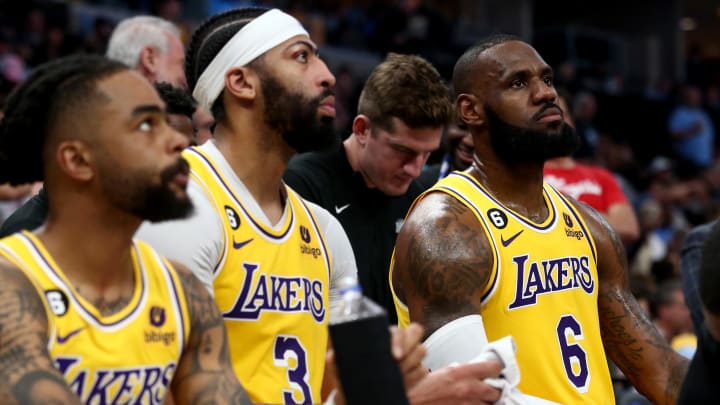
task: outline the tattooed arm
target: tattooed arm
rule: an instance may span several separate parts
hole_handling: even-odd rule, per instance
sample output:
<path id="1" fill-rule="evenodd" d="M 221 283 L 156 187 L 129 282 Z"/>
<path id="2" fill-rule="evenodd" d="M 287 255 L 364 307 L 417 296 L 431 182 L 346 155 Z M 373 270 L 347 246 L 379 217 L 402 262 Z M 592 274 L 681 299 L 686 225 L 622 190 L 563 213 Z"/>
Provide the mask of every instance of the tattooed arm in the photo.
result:
<path id="1" fill-rule="evenodd" d="M 488 242 L 476 218 L 468 208 L 455 199 L 443 193 L 437 192 L 428 195 L 420 201 L 406 219 L 396 243 L 392 281 L 394 290 L 398 296 L 409 308 L 411 320 L 424 325 L 427 337 L 448 322 L 467 315 L 478 314 L 483 291 L 488 281 L 492 267 L 492 257 Z"/>
<path id="2" fill-rule="evenodd" d="M 45 309 L 36 289 L 22 272 L 0 257 L 0 333 L 0 404 L 73 404 L 80 405 L 80 400 L 70 390 L 63 377 L 53 366 L 52 360 L 47 350 L 48 321 Z"/>
<path id="3" fill-rule="evenodd" d="M 236 377 L 231 364 L 228 348 L 228 340 L 224 322 L 215 303 L 203 285 L 186 269 L 175 263 L 174 265 L 182 281 L 190 314 L 190 337 L 172 382 L 173 401 L 178 405 L 211 403 L 216 404 L 252 404 L 246 392 Z"/>
<path id="4" fill-rule="evenodd" d="M 599 284 L 598 291 L 598 307 L 603 344 L 608 355 L 641 393 L 657 404 L 674 404 L 687 371 L 688 362 L 672 349 L 644 313 L 630 291 L 627 273 L 627 259 L 622 242 L 602 216 L 592 209 L 581 204 L 575 204 L 584 214 L 597 247 Z"/>

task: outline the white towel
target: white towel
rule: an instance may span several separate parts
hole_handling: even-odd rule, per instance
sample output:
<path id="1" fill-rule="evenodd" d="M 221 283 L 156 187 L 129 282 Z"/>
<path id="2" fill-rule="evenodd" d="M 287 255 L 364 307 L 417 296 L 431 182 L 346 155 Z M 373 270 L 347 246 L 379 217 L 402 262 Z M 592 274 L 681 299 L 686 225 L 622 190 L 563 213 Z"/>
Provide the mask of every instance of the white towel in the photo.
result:
<path id="1" fill-rule="evenodd" d="M 507 336 L 498 340 L 491 342 L 484 346 L 481 353 L 477 356 L 469 361 L 469 363 L 479 362 L 492 360 L 499 361 L 503 367 L 500 378 L 486 378 L 484 382 L 502 391 L 500 399 L 494 403 L 497 405 L 548 405 L 556 403 L 528 395 L 523 394 L 517 387 L 520 381 L 520 371 L 515 356 L 515 344 L 512 336 Z"/>

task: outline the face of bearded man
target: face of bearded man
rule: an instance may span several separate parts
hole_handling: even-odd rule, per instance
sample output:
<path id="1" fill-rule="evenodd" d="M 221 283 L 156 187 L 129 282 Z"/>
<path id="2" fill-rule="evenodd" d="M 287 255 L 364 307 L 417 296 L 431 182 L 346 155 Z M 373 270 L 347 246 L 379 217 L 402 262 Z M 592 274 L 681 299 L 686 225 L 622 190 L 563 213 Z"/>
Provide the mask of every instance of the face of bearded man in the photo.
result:
<path id="1" fill-rule="evenodd" d="M 520 127 L 510 124 L 505 121 L 489 107 L 485 106 L 484 110 L 487 118 L 488 131 L 493 149 L 500 159 L 511 165 L 526 163 L 543 163 L 548 160 L 556 157 L 569 156 L 579 147 L 580 142 L 579 137 L 573 128 L 564 122 L 555 127 L 551 127 L 546 130 L 540 130 Z"/>
<path id="2" fill-rule="evenodd" d="M 260 72 L 262 91 L 265 102 L 265 123 L 270 127 L 280 132 L 287 143 L 298 153 L 327 149 L 335 145 L 338 141 L 334 129 L 333 123 L 334 117 L 322 116 L 317 112 L 322 100 L 333 94 L 331 90 L 326 90 L 316 96 L 305 95 L 288 87 L 284 86 L 277 80 L 269 75 Z"/>

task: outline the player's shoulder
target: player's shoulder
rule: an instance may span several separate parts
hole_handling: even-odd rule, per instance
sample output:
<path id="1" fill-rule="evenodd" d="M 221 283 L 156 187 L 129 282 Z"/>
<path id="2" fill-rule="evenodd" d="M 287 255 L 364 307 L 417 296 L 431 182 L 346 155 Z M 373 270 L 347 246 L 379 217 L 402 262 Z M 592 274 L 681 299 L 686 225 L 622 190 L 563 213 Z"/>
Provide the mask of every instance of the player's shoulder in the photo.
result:
<path id="1" fill-rule="evenodd" d="M 3 281 L 0 284 L 0 297 L 7 296 L 8 293 L 15 292 L 19 294 L 31 294 L 31 296 L 38 296 L 38 291 L 29 275 L 24 272 L 18 265 L 18 264 L 5 257 L 0 254 L 0 279 Z"/>
<path id="2" fill-rule="evenodd" d="M 415 203 L 406 218 L 400 233 L 426 234 L 433 237 L 434 232 L 441 227 L 445 228 L 450 226 L 462 224 L 463 228 L 481 230 L 480 224 L 469 207 L 458 199 L 445 192 L 437 190 L 430 190 L 421 196 Z"/>

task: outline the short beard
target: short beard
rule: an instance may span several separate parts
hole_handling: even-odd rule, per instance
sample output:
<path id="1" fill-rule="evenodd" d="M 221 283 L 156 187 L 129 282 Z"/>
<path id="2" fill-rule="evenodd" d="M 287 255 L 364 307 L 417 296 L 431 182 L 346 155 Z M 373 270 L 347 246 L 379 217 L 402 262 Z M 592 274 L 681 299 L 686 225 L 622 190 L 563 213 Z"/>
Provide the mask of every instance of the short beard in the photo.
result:
<path id="1" fill-rule="evenodd" d="M 187 194 L 179 198 L 174 191 L 170 188 L 170 184 L 178 173 L 188 173 L 189 166 L 186 160 L 179 158 L 177 162 L 163 170 L 160 174 L 160 184 L 147 186 L 136 179 L 146 180 L 154 177 L 145 172 L 137 172 L 134 180 L 128 177 L 120 178 L 113 176 L 104 181 L 104 188 L 106 195 L 109 195 L 115 205 L 144 220 L 152 222 L 157 222 L 188 217 L 193 212 L 193 205 Z"/>
<path id="2" fill-rule="evenodd" d="M 301 94 L 294 92 L 283 86 L 279 82 L 269 75 L 260 72 L 260 78 L 262 82 L 262 92 L 265 102 L 265 122 L 269 127 L 279 131 L 286 143 L 298 153 L 328 149 L 334 146 L 339 142 L 335 132 L 333 122 L 333 117 L 326 117 L 318 118 L 317 113 L 321 101 L 327 97 L 334 94 L 330 89 L 326 90 L 316 97 L 308 99 Z"/>
<path id="3" fill-rule="evenodd" d="M 487 119 L 488 133 L 494 151 L 499 158 L 508 164 L 513 165 L 528 163 L 542 164 L 549 159 L 572 155 L 580 145 L 579 138 L 572 127 L 563 122 L 561 128 L 542 131 L 534 130 L 515 126 L 506 122 L 486 105 L 484 109 Z"/>

